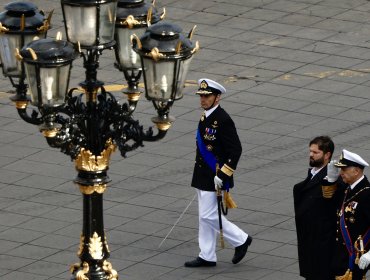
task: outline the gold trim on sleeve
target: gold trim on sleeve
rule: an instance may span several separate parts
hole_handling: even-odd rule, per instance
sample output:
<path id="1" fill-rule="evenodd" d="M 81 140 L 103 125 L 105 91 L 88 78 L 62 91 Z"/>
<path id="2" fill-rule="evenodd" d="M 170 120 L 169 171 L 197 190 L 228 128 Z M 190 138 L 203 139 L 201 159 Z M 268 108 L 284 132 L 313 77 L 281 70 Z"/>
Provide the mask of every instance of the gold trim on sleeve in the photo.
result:
<path id="1" fill-rule="evenodd" d="M 324 198 L 332 198 L 334 194 L 337 189 L 337 185 L 335 184 L 331 185 L 325 185 L 327 186 L 323 185 L 322 188 L 322 193 Z"/>
<path id="2" fill-rule="evenodd" d="M 222 172 L 229 176 L 232 176 L 234 171 L 234 169 L 233 169 L 226 164 L 224 164 L 221 169 Z"/>

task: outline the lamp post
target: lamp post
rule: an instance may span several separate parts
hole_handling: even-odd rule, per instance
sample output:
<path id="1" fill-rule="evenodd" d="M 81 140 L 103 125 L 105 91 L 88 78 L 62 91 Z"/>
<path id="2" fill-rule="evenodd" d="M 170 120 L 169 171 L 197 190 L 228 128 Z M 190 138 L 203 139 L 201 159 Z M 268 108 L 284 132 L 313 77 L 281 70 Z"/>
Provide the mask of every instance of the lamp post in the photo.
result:
<path id="1" fill-rule="evenodd" d="M 71 266 L 72 279 L 81 280 L 115 280 L 119 277 L 109 261 L 109 250 L 103 222 L 103 195 L 110 180 L 107 173 L 109 166 L 110 155 L 118 148 L 123 156 L 128 152 L 142 146 L 144 141 L 156 141 L 164 137 L 173 120 L 168 114 L 175 100 L 179 99 L 190 59 L 199 47 L 197 43 L 192 43 L 190 39 L 193 31 L 186 37 L 180 34 L 181 29 L 176 25 L 168 23 L 162 24 L 155 28 L 154 23 L 140 39 L 137 35 L 132 35 L 132 40 L 136 46 L 135 51 L 140 57 L 147 99 L 152 100 L 158 116 L 152 119 L 158 130 L 155 135 L 151 127 L 146 130 L 133 117 L 133 111 L 129 103 L 119 104 L 114 95 L 106 91 L 103 83 L 96 78 L 99 65 L 99 57 L 105 49 L 111 49 L 115 46 L 114 33 L 117 0 L 61 0 L 67 40 L 63 41 L 59 33 L 56 39 L 42 39 L 31 41 L 22 48 L 17 57 L 25 66 L 31 98 L 22 100 L 22 106 L 18 106 L 20 101 L 14 99 L 19 114 L 26 122 L 37 125 L 51 147 L 59 148 L 74 161 L 77 172 L 74 182 L 78 185 L 83 197 L 83 223 L 78 254 L 81 261 Z M 82 94 L 75 88 L 69 89 L 68 85 L 73 61 L 78 55 L 82 57 L 85 70 L 85 80 L 79 84 L 83 90 Z M 27 107 L 30 102 L 39 111 L 28 114 Z"/>

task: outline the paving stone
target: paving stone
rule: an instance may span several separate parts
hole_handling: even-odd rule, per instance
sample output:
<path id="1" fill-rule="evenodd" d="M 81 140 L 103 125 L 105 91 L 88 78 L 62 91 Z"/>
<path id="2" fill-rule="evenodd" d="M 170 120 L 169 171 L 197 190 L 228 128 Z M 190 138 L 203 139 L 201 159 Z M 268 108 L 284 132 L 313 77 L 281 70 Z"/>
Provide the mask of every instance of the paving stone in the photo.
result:
<path id="1" fill-rule="evenodd" d="M 243 266 L 239 266 L 236 268 L 233 267 L 226 272 L 222 273 L 223 275 L 224 273 L 228 276 L 234 277 L 231 279 L 245 279 L 250 280 L 255 279 L 259 279 L 264 276 L 272 272 L 273 271 L 267 270 L 269 269 L 264 269 L 253 266 L 252 266 L 247 263 L 248 264 L 243 264 Z"/>
<path id="2" fill-rule="evenodd" d="M 246 12 L 239 16 L 244 17 L 254 19 L 264 20 L 271 21 L 281 18 L 287 15 L 288 14 L 287 12 L 277 11 L 269 9 L 266 9 L 262 7 L 257 7 L 259 8 L 255 8 Z"/>
<path id="3" fill-rule="evenodd" d="M 265 255 L 261 255 L 247 262 L 250 266 L 251 265 L 262 268 L 275 269 L 280 269 L 295 262 L 295 260 L 293 259 L 287 258 L 280 256 L 273 256 L 266 254 Z"/>
<path id="4" fill-rule="evenodd" d="M 74 245 L 77 251 L 78 246 L 77 245 L 79 241 L 79 237 L 72 238 L 64 236 L 52 234 L 47 234 L 49 235 L 44 235 L 38 239 L 34 239 L 30 244 L 37 246 L 44 246 L 48 248 L 65 250 L 66 249 Z"/>
<path id="5" fill-rule="evenodd" d="M 291 14 L 281 18 L 277 19 L 276 22 L 294 25 L 301 26 L 310 26 L 323 20 L 323 18 L 310 15 L 295 14 Z"/>
<path id="6" fill-rule="evenodd" d="M 61 208 L 55 207 L 54 206 L 54 210 L 48 212 L 40 216 L 43 218 L 46 218 L 53 219 L 61 221 L 73 222 L 80 221 L 81 217 L 81 211 L 77 211 L 77 210 L 60 207 Z"/>
<path id="7" fill-rule="evenodd" d="M 56 209 L 56 207 L 54 206 L 44 204 L 40 203 L 36 203 L 28 201 L 21 201 L 17 203 L 16 203 L 11 206 L 7 207 L 6 210 L 7 211 L 19 214 L 24 214 L 33 216 L 37 216 L 42 215 Z"/>
<path id="8" fill-rule="evenodd" d="M 274 22 L 275 23 L 267 23 L 258 27 L 257 27 L 253 30 L 260 32 L 264 32 L 272 34 L 277 34 L 282 36 L 287 35 L 288 35 L 295 32 L 301 28 L 298 26 L 287 24 L 278 23 Z"/>
<path id="9" fill-rule="evenodd" d="M 171 238 L 172 238 L 178 241 L 189 241 L 193 239 L 197 236 L 198 231 L 199 230 L 194 228 L 182 227 L 181 225 L 177 225 L 171 232 Z M 170 231 L 172 227 L 171 225 L 171 227 L 167 227 L 161 231 L 156 232 L 155 235 L 165 238 Z"/>
<path id="10" fill-rule="evenodd" d="M 347 11 L 347 9 L 343 8 L 342 8 L 338 5 L 331 5 L 329 9 L 326 3 L 328 2 L 324 1 L 326 2 L 318 3 L 315 5 L 311 5 L 305 8 L 298 11 L 296 12 L 299 13 L 306 14 L 315 16 L 324 17 L 324 18 L 329 17 L 334 17 L 337 15 Z"/>
<path id="11" fill-rule="evenodd" d="M 56 252 L 55 253 L 44 258 L 43 260 L 49 263 L 63 264 L 66 268 L 70 266 L 73 262 L 73 261 L 78 262 L 77 249 L 77 247 L 75 251 L 75 252 L 68 251 L 64 250 L 56 250 Z"/>
<path id="12" fill-rule="evenodd" d="M 281 223 L 281 222 L 285 221 L 289 219 L 289 217 L 284 217 L 284 216 L 271 213 L 265 213 L 257 211 L 255 212 L 250 214 L 240 221 L 242 221 L 246 223 L 248 223 L 260 225 L 267 226 L 271 227 Z"/>
<path id="13" fill-rule="evenodd" d="M 263 280 L 282 279 L 288 280 L 292 280 L 297 279 L 298 275 L 296 274 L 281 272 L 274 272 L 259 279 Z"/>
<path id="14" fill-rule="evenodd" d="M 13 249 L 6 254 L 8 254 L 12 256 L 28 258 L 28 259 L 39 260 L 43 259 L 54 254 L 59 251 L 55 249 L 46 248 L 39 246 L 28 245 L 26 244 Z"/>
<path id="15" fill-rule="evenodd" d="M 312 25 L 312 27 L 329 30 L 332 30 L 340 32 L 348 32 L 357 28 L 359 28 L 359 23 L 346 21 L 345 20 L 331 19 L 326 19 L 322 21 Z"/>
<path id="16" fill-rule="evenodd" d="M 293 259 L 297 259 L 298 258 L 298 254 L 296 249 L 296 245 L 285 244 L 280 247 L 277 248 L 270 251 L 269 250 L 269 254 L 277 256 L 279 256 Z"/>
<path id="17" fill-rule="evenodd" d="M 330 55 L 317 61 L 316 64 L 329 66 L 343 68 L 349 68 L 354 66 L 355 65 L 359 64 L 364 61 L 363 60 L 351 58 L 341 57 L 343 56 Z"/>
<path id="18" fill-rule="evenodd" d="M 38 274 L 29 273 L 29 272 L 14 271 L 12 272 L 1 276 L 1 279 L 4 280 L 18 279 L 31 280 L 41 280 L 48 279 L 48 276 L 45 276 Z M 55 279 L 54 277 L 53 279 Z"/>
<path id="19" fill-rule="evenodd" d="M 68 222 L 64 222 L 53 220 L 51 221 L 50 219 L 46 218 L 33 218 L 18 225 L 19 228 L 27 229 L 28 230 L 39 231 L 47 233 L 51 233 L 54 232 L 59 229 L 64 228 L 69 224 Z"/>
<path id="20" fill-rule="evenodd" d="M 301 29 L 297 30 L 296 31 L 289 34 L 289 36 L 300 38 L 315 40 L 319 40 L 318 41 L 334 37 L 337 33 L 337 32 L 329 30 L 325 30 L 317 28 L 307 27 L 302 27 Z"/>
<path id="21" fill-rule="evenodd" d="M 234 16 L 238 16 L 242 14 L 247 11 L 252 10 L 252 8 L 250 7 L 243 7 L 239 5 L 234 5 L 223 3 L 216 3 L 218 4 L 214 6 L 209 8 L 204 9 L 205 12 L 221 14 L 229 15 Z"/>
<path id="22" fill-rule="evenodd" d="M 0 243 L 0 253 L 3 254 L 10 252 L 16 248 L 23 245 L 21 244 L 23 243 L 12 241 L 6 240 L 2 240 L 1 238 Z"/>
<path id="23" fill-rule="evenodd" d="M 352 70 L 344 70 L 335 75 L 334 75 L 328 78 L 328 79 L 332 80 L 337 81 L 348 83 L 352 83 L 355 85 L 363 84 L 363 83 L 368 81 L 368 79 L 370 76 L 370 74 L 362 71 Z"/>
<path id="24" fill-rule="evenodd" d="M 122 271 L 123 275 L 126 275 L 126 277 L 131 279 L 131 274 L 141 277 L 141 280 L 144 276 L 147 279 L 156 279 L 157 276 L 159 280 L 161 275 L 166 273 L 172 270 L 171 268 L 166 268 L 166 267 L 148 264 L 143 263 L 139 263 L 130 267 L 129 268 Z"/>
<path id="25" fill-rule="evenodd" d="M 69 269 L 64 265 L 58 264 L 42 261 L 37 261 L 35 262 L 20 269 L 20 270 L 24 272 L 35 274 L 39 274 L 47 276 L 53 276 L 57 274 L 59 274 L 64 271 L 66 271 Z"/>

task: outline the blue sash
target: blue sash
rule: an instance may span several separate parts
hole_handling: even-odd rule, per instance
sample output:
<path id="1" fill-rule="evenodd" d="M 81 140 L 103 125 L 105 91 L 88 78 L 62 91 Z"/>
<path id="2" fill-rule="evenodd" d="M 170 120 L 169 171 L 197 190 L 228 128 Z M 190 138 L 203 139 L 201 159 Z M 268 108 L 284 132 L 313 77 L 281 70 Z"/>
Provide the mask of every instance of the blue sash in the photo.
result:
<path id="1" fill-rule="evenodd" d="M 216 170 L 217 160 L 213 153 L 208 150 L 203 141 L 198 127 L 196 141 L 197 139 L 198 148 L 204 160 L 214 173 L 216 174 Z M 227 190 L 225 191 L 229 191 L 229 182 L 224 182 L 224 188 Z"/>
<path id="2" fill-rule="evenodd" d="M 345 243 L 347 250 L 349 254 L 349 262 L 348 266 L 351 271 L 353 270 L 355 264 L 356 254 L 354 246 L 347 228 L 344 217 L 344 203 L 342 204 L 340 222 L 340 227 L 343 239 Z M 370 230 L 369 228 L 363 236 L 363 241 L 364 247 L 365 249 L 370 239 Z M 346 193 L 344 200 L 344 202 L 347 196 L 347 194 Z"/>
<path id="3" fill-rule="evenodd" d="M 351 271 L 353 270 L 355 262 L 356 255 L 354 252 L 355 250 L 351 239 L 345 223 L 344 216 L 344 207 L 342 206 L 341 212 L 340 225 L 342 236 L 344 240 L 347 250 L 349 254 L 349 262 L 348 266 Z"/>

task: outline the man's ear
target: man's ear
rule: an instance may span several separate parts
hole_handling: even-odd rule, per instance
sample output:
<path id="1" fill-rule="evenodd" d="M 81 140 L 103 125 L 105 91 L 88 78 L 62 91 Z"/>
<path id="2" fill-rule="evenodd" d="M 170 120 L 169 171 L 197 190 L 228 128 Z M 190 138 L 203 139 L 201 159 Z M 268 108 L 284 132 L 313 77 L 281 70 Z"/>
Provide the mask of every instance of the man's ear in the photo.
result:
<path id="1" fill-rule="evenodd" d="M 324 159 L 328 161 L 329 162 L 331 158 L 332 155 L 331 152 L 328 152 L 324 154 Z"/>

